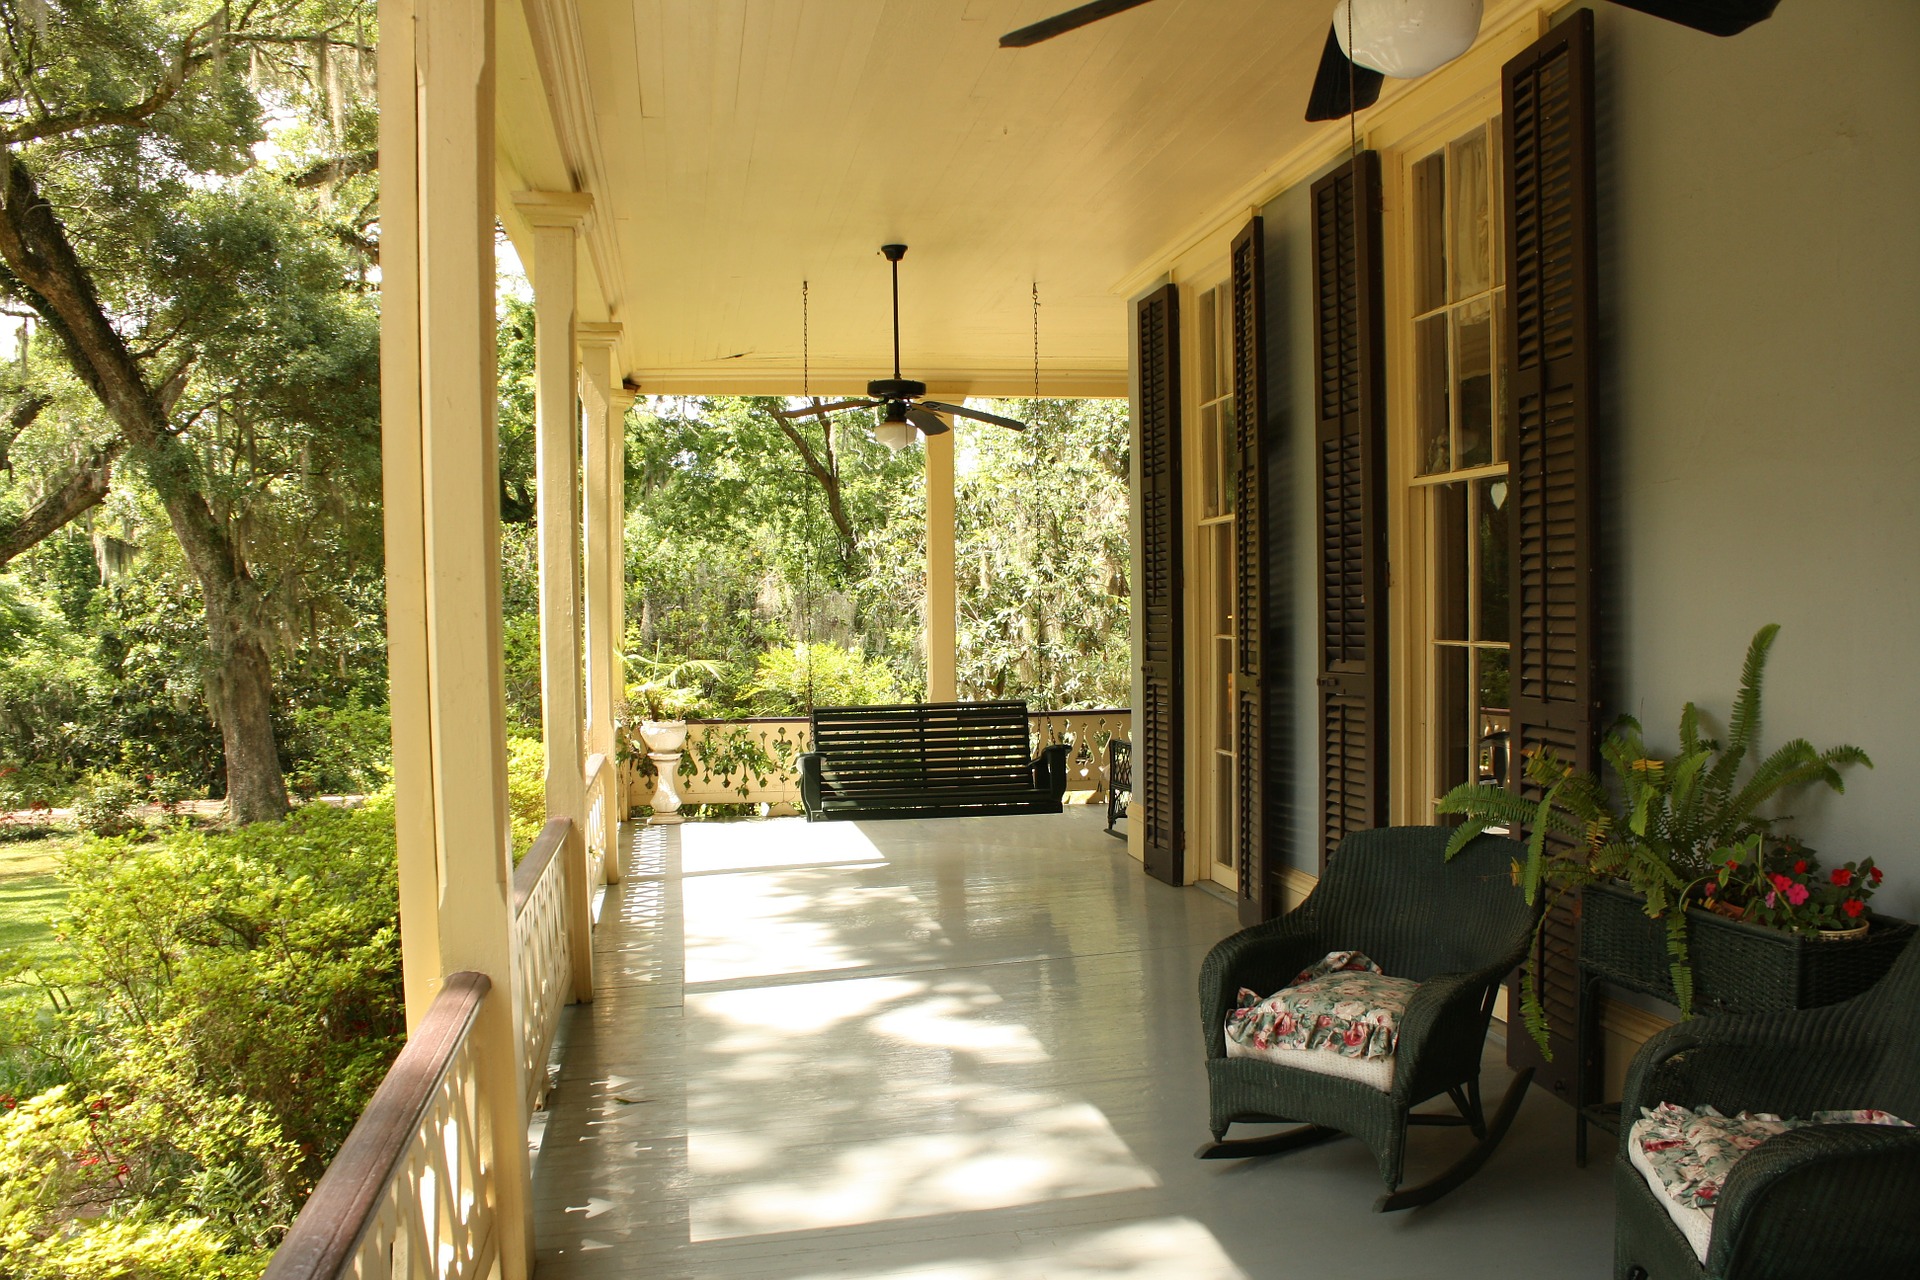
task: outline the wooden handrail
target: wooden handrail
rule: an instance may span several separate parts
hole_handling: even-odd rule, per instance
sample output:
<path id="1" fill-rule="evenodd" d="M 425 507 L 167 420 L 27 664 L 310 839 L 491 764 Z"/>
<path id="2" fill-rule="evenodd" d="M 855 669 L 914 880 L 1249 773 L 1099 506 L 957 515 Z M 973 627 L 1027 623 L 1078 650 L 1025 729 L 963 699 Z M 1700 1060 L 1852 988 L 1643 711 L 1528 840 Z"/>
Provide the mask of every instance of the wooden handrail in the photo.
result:
<path id="1" fill-rule="evenodd" d="M 563 848 L 571 827 L 569 818 L 552 818 L 545 824 L 529 852 L 515 869 L 512 882 L 513 916 L 518 917 L 548 864 Z"/>
<path id="2" fill-rule="evenodd" d="M 386 1189 L 406 1157 L 453 1060 L 470 1031 L 492 983 L 484 973 L 465 971 L 449 975 L 422 1021 L 412 1034 L 266 1268 L 263 1280 L 334 1280 L 356 1253 Z"/>

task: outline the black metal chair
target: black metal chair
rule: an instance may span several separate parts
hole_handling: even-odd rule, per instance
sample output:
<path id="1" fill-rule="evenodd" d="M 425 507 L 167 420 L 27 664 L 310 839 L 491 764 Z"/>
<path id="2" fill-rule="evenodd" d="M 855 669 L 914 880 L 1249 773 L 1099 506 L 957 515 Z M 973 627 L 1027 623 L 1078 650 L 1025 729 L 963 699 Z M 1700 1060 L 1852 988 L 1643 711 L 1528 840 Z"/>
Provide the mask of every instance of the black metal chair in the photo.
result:
<path id="1" fill-rule="evenodd" d="M 1115 737 L 1109 740 L 1107 748 L 1107 815 L 1106 830 L 1111 834 L 1117 821 L 1126 816 L 1127 802 L 1131 800 L 1131 741 Z M 1125 802 L 1120 798 L 1122 792 L 1127 793 Z"/>
<path id="2" fill-rule="evenodd" d="M 1659 1280 L 1811 1280 L 1920 1275 L 1920 1129 L 1867 1125 L 1814 1125 L 1773 1136 L 1735 1163 L 1716 1199 L 1704 1263 L 1636 1167 L 1623 1137 L 1615 1172 L 1617 1200 L 1615 1276 Z M 1838 1004 L 1806 1010 L 1696 1018 L 1659 1032 L 1642 1047 L 1630 1067 L 1622 1107 L 1622 1130 L 1659 1102 L 1805 1118 L 1823 1110 L 1880 1109 L 1920 1125 L 1920 947 L 1909 945 L 1884 978 L 1867 992 Z"/>
<path id="3" fill-rule="evenodd" d="M 1202 965 L 1200 995 L 1209 1080 L 1211 1141 L 1196 1153 L 1201 1159 L 1273 1155 L 1338 1136 L 1356 1136 L 1373 1152 L 1388 1190 L 1373 1207 L 1385 1212 L 1428 1204 L 1461 1184 L 1484 1163 L 1505 1135 L 1531 1081 L 1531 1069 L 1517 1076 L 1490 1120 L 1482 1110 L 1479 1083 L 1483 1046 L 1499 983 L 1522 960 L 1537 917 L 1512 879 L 1512 863 L 1525 852 L 1517 842 L 1492 836 L 1479 837 L 1450 862 L 1444 856 L 1448 828 L 1385 828 L 1351 835 L 1337 848 L 1316 888 L 1294 912 L 1233 935 L 1214 947 Z M 1226 1056 L 1224 1026 L 1241 987 L 1269 995 L 1331 951 L 1361 950 L 1389 975 L 1419 982 L 1401 1019 L 1391 1089 L 1256 1058 Z M 1466 1125 L 1479 1142 L 1447 1171 L 1416 1187 L 1400 1189 L 1406 1133 L 1409 1124 Z M 1304 1126 L 1272 1136 L 1226 1140 L 1231 1124 L 1289 1122 Z M 1454 1102 L 1459 1115 L 1417 1115 L 1412 1108 L 1444 1093 Z"/>

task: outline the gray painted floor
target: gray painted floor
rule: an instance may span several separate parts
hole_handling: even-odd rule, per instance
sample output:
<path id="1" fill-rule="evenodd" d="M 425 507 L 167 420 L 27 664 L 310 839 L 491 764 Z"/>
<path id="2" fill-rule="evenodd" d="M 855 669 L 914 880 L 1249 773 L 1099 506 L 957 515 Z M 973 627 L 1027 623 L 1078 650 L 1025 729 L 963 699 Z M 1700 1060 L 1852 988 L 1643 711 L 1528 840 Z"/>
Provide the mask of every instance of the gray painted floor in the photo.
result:
<path id="1" fill-rule="evenodd" d="M 1146 878 L 1090 806 L 1061 815 L 811 826 L 797 819 L 630 830 L 628 881 L 607 891 L 596 937 L 597 1000 L 567 1010 L 560 1041 L 561 1066 L 534 1172 L 539 1280 L 748 1276 L 1027 1280 L 1104 1276 L 1189 1280 L 1235 1277 L 1604 1277 L 1613 1219 L 1604 1135 L 1587 1171 L 1572 1167 L 1570 1112 L 1534 1090 L 1506 1143 L 1477 1178 L 1434 1207 L 1385 1217 L 1369 1212 L 1380 1187 L 1370 1156 L 1344 1141 L 1265 1161 L 1197 1162 L 1190 1153 L 1207 1135 L 1194 977 L 1206 949 L 1235 928 L 1231 906 L 1201 891 L 1172 889 Z M 1413 1136 L 1409 1182 L 1445 1166 L 1467 1135 L 1426 1129 Z M 1508 1076 L 1495 1064 L 1485 1084 L 1496 1099 Z"/>

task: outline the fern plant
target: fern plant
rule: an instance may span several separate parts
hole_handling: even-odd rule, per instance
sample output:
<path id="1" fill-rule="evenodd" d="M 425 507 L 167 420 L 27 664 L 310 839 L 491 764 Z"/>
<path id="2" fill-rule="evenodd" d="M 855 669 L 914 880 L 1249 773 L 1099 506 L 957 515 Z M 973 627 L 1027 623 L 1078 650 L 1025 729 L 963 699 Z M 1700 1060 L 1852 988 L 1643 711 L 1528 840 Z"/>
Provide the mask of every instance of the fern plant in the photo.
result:
<path id="1" fill-rule="evenodd" d="M 1772 623 L 1758 630 L 1749 645 L 1724 744 L 1703 734 L 1701 713 L 1690 701 L 1680 715 L 1678 753 L 1662 759 L 1649 753 L 1640 724 L 1630 716 L 1617 720 L 1600 749 L 1610 782 L 1575 769 L 1546 749 L 1527 754 L 1522 771 L 1531 796 L 1488 784 L 1465 784 L 1447 793 L 1436 811 L 1464 817 L 1446 848 L 1449 859 L 1487 830 L 1525 831 L 1525 858 L 1513 872 L 1531 905 L 1545 895 L 1547 910 L 1585 885 L 1617 878 L 1644 897 L 1647 916 L 1664 923 L 1671 981 L 1683 1017 L 1691 1017 L 1694 991 L 1688 949 L 1686 909 L 1692 894 L 1729 860 L 1744 863 L 1759 857 L 1776 825 L 1790 816 L 1771 811 L 1774 800 L 1791 791 L 1814 783 L 1844 792 L 1841 767 L 1872 764 L 1863 750 L 1848 744 L 1820 750 L 1799 737 L 1761 755 L 1762 690 L 1767 657 L 1780 628 Z M 1535 1042 L 1547 1053 L 1548 1022 L 1538 994 L 1538 933 L 1522 970 L 1522 1017 Z"/>

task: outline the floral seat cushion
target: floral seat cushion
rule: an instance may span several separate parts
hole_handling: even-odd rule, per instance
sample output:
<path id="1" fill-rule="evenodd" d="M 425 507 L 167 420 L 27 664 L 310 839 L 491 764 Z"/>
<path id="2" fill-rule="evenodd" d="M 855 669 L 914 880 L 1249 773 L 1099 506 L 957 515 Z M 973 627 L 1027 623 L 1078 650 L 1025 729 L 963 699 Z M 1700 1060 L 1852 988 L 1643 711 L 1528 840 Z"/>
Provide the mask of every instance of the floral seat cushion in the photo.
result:
<path id="1" fill-rule="evenodd" d="M 1228 1057 L 1249 1057 L 1357 1080 L 1386 1092 L 1391 1089 L 1399 1020 L 1418 983 L 1388 976 L 1371 959 L 1356 951 L 1335 951 L 1301 972 L 1282 990 L 1267 997 L 1243 988 L 1225 1023 L 1225 1050 Z"/>
<path id="2" fill-rule="evenodd" d="M 1743 1112 L 1729 1118 L 1710 1106 L 1688 1108 L 1665 1102 L 1654 1108 L 1645 1108 L 1629 1130 L 1628 1155 L 1704 1265 L 1711 1234 L 1713 1210 L 1729 1173 L 1741 1158 L 1773 1136 L 1803 1126 L 1825 1124 L 1884 1124 L 1911 1127 L 1910 1123 L 1880 1110 L 1816 1111 L 1810 1119 L 1784 1119 L 1772 1114 Z"/>

